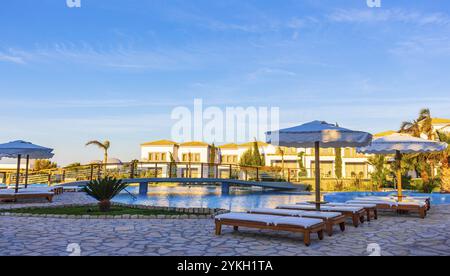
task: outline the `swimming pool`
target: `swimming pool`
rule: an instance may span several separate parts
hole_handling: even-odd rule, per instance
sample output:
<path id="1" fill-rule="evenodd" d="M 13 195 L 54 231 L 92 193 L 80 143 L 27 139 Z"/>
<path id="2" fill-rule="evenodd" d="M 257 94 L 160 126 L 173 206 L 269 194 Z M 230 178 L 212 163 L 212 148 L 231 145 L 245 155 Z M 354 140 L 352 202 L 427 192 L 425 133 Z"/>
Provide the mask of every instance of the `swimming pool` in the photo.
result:
<path id="1" fill-rule="evenodd" d="M 345 202 L 354 199 L 358 197 L 379 196 L 383 196 L 396 195 L 396 192 L 338 192 L 336 193 L 324 194 L 324 200 L 328 202 Z M 450 194 L 444 194 L 436 193 L 428 194 L 406 191 L 404 193 L 405 196 L 423 196 L 431 198 L 431 203 L 435 205 L 450 204 Z"/>
<path id="2" fill-rule="evenodd" d="M 252 208 L 273 208 L 283 204 L 293 204 L 307 200 L 312 200 L 313 196 L 298 194 L 281 192 L 269 191 L 264 192 L 255 190 L 232 187 L 229 195 L 222 195 L 220 186 L 193 186 L 181 185 L 149 185 L 148 194 L 144 196 L 138 195 L 138 187 L 129 187 L 128 190 L 137 198 L 135 199 L 127 193 L 123 192 L 112 200 L 115 202 L 130 204 L 137 204 L 153 206 L 175 207 L 186 208 L 219 208 L 234 211 L 245 211 Z"/>

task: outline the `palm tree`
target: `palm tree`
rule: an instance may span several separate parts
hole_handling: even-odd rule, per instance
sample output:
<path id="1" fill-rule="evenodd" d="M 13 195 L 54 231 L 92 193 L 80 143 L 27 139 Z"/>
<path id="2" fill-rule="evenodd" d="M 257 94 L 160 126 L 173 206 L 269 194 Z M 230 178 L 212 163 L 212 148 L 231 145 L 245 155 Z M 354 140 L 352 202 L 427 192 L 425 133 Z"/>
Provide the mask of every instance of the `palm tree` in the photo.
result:
<path id="1" fill-rule="evenodd" d="M 409 134 L 415 137 L 419 137 L 423 134 L 425 134 L 426 135 L 428 139 L 433 140 L 435 139 L 435 133 L 433 129 L 431 113 L 429 109 L 425 108 L 425 109 L 420 110 L 419 115 L 417 119 L 412 121 L 407 121 L 403 122 L 400 129 L 400 133 L 404 133 Z"/>
<path id="2" fill-rule="evenodd" d="M 420 110 L 419 115 L 417 119 L 411 122 L 403 122 L 400 129 L 400 133 L 404 133 L 409 134 L 415 137 L 421 137 L 422 134 L 426 135 L 427 139 L 432 140 L 436 140 L 437 136 L 432 124 L 432 118 L 430 110 L 427 108 L 423 108 L 425 109 Z M 410 155 L 409 161 L 421 165 L 421 177 L 424 181 L 429 180 L 428 176 L 434 177 L 435 158 L 433 158 L 433 154 L 418 154 L 414 155 Z M 429 167 L 421 162 L 424 162 L 430 165 Z M 413 164 L 408 164 L 411 166 Z"/>
<path id="3" fill-rule="evenodd" d="M 97 146 L 102 149 L 104 150 L 104 164 L 106 165 L 108 161 L 108 151 L 110 147 L 110 142 L 106 140 L 103 143 L 96 140 L 92 141 L 88 141 L 90 142 L 86 143 L 86 146 L 93 145 Z"/>
<path id="4" fill-rule="evenodd" d="M 444 192 L 450 192 L 450 164 L 449 166 L 450 158 L 450 149 L 448 148 L 443 152 L 441 154 L 441 191 Z M 437 131 L 437 134 L 440 142 L 444 142 L 448 144 L 450 144 L 450 134 L 445 133 L 443 132 Z"/>
<path id="5" fill-rule="evenodd" d="M 281 147 L 277 147 L 277 155 L 280 155 L 282 159 L 282 177 L 284 180 L 285 174 L 284 175 L 285 168 L 285 150 Z"/>

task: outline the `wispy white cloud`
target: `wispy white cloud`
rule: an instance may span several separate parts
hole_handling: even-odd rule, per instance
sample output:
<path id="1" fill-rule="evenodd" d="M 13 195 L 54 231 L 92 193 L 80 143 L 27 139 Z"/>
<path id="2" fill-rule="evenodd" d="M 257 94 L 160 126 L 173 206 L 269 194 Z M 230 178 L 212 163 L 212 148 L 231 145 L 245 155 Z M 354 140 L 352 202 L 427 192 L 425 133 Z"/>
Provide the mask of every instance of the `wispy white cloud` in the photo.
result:
<path id="1" fill-rule="evenodd" d="M 278 76 L 286 76 L 293 77 L 297 75 L 296 73 L 291 71 L 275 68 L 260 68 L 255 71 L 248 74 L 247 78 L 250 80 L 256 80 L 262 77 L 271 75 Z"/>
<path id="2" fill-rule="evenodd" d="M 332 22 L 353 23 L 363 23 L 386 22 L 393 22 L 410 23 L 420 25 L 450 25 L 450 18 L 448 15 L 441 13 L 425 13 L 416 11 L 412 11 L 396 9 L 338 9 L 326 17 Z"/>
<path id="3" fill-rule="evenodd" d="M 24 58 L 20 56 L 16 56 L 9 54 L 0 52 L 0 62 L 5 62 L 19 64 L 25 64 Z"/>
<path id="4" fill-rule="evenodd" d="M 108 68 L 135 70 L 173 70 L 194 69 L 205 60 L 201 58 L 201 54 L 207 55 L 207 53 L 200 53 L 202 49 L 191 48 L 181 49 L 177 48 L 143 49 L 138 49 L 130 47 L 117 46 L 108 48 L 102 47 L 95 47 L 86 43 L 79 44 L 67 43 L 56 43 L 50 46 L 39 46 L 33 49 L 26 50 L 20 49 L 8 49 L 7 52 L 0 50 L 0 60 L 21 64 L 36 63 L 49 63 L 53 62 L 97 66 Z"/>
<path id="5" fill-rule="evenodd" d="M 433 36 L 427 35 L 425 36 L 417 36 L 404 40 L 397 42 L 395 46 L 389 51 L 392 54 L 399 56 L 405 56 L 409 58 L 415 57 L 418 55 L 439 56 L 442 57 L 450 55 L 450 37 L 443 35 L 437 35 Z"/>

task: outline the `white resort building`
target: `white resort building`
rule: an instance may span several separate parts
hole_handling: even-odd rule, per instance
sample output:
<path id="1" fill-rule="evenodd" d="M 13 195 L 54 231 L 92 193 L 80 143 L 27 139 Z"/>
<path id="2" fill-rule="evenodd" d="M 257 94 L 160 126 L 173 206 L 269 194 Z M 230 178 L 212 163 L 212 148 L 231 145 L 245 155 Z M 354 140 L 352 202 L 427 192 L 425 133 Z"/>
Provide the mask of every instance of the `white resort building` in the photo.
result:
<path id="1" fill-rule="evenodd" d="M 246 151 L 254 147 L 254 142 L 250 142 L 242 144 L 237 144 L 231 143 L 218 146 L 214 155 L 211 153 L 212 145 L 202 142 L 195 142 L 179 143 L 167 140 L 162 140 L 141 144 L 141 161 L 152 163 L 173 161 L 178 163 L 189 164 L 189 169 L 178 168 L 184 177 L 189 173 L 193 177 L 204 175 L 211 169 L 205 164 L 216 164 L 217 175 L 230 172 L 226 165 L 239 165 L 241 158 Z M 284 168 L 293 179 L 298 177 L 307 178 L 313 178 L 315 165 L 314 162 L 314 149 L 303 149 L 279 147 L 263 142 L 257 142 L 260 153 L 264 159 L 266 167 L 273 167 Z M 357 153 L 355 148 L 341 148 L 342 170 L 341 174 L 343 178 L 352 178 L 357 177 L 366 179 L 369 178 L 372 169 L 368 161 L 369 155 L 361 154 Z M 321 163 L 321 173 L 323 178 L 336 178 L 336 172 L 335 168 L 336 160 L 336 149 L 320 149 Z M 446 132 L 450 132 L 450 119 L 434 118 L 432 122 L 434 130 Z M 395 133 L 396 131 L 391 130 L 380 133 L 374 135 L 375 138 L 389 135 Z M 156 165 L 164 176 L 167 172 L 166 165 Z"/>

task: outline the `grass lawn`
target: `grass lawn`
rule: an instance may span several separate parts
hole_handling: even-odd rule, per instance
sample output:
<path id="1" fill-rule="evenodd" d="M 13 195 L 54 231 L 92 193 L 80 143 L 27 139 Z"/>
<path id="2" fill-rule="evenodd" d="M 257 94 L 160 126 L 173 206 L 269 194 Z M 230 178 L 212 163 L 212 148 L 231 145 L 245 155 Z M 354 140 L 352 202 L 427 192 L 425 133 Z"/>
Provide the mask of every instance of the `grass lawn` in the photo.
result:
<path id="1" fill-rule="evenodd" d="M 186 213 L 177 212 L 171 211 L 160 210 L 138 209 L 119 206 L 113 206 L 109 212 L 102 212 L 96 207 L 92 206 L 86 207 L 87 206 L 82 206 L 78 207 L 69 207 L 47 208 L 34 208 L 6 210 L 0 210 L 0 212 L 17 213 L 35 214 L 42 215 L 75 215 L 79 216 L 86 215 L 91 215 L 95 216 L 102 215 L 143 215 L 147 216 L 156 215 L 185 215 Z"/>

